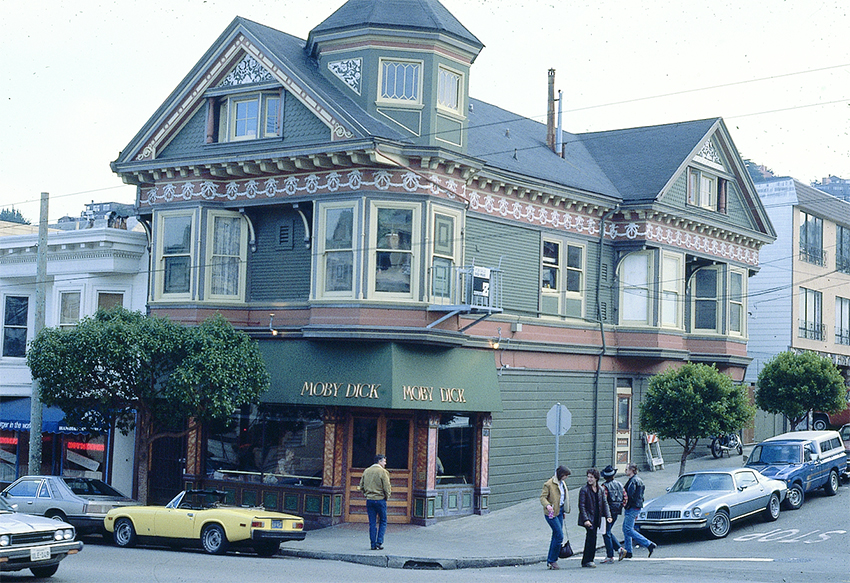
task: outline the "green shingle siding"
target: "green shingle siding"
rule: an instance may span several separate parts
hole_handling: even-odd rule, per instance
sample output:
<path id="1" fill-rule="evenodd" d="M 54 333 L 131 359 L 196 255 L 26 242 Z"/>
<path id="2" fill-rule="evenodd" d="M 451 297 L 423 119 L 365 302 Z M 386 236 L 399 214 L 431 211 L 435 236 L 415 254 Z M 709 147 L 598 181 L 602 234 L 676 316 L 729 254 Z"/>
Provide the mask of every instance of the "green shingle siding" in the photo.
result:
<path id="1" fill-rule="evenodd" d="M 291 94 L 286 91 L 284 109 L 284 143 L 304 143 L 325 142 L 331 139 L 330 129 L 323 123 Z"/>
<path id="2" fill-rule="evenodd" d="M 207 107 L 200 107 L 199 109 L 168 145 L 156 156 L 160 159 L 171 159 L 184 157 L 198 154 L 202 152 L 202 148 L 205 142 L 206 120 Z"/>
<path id="3" fill-rule="evenodd" d="M 257 251 L 250 254 L 248 263 L 249 271 L 249 301 L 305 301 L 309 298 L 311 258 L 310 251 L 304 244 L 304 227 L 300 218 L 294 211 L 279 209 L 267 209 L 261 214 L 253 217 L 257 243 Z M 281 226 L 289 231 L 289 241 L 281 245 Z"/>

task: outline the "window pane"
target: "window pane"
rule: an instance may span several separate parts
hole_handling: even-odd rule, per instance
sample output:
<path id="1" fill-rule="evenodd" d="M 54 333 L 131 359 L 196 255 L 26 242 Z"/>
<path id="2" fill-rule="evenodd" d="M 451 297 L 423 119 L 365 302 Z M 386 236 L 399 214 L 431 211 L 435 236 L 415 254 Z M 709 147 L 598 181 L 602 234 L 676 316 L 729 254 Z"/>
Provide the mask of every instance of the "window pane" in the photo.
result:
<path id="1" fill-rule="evenodd" d="M 27 328 L 6 328 L 4 331 L 3 356 L 14 357 L 24 357 L 26 350 L 26 342 Z"/>
<path id="2" fill-rule="evenodd" d="M 189 273 L 190 261 L 188 256 L 178 256 L 176 257 L 169 257 L 164 259 L 164 276 L 163 293 L 189 293 Z"/>
<path id="3" fill-rule="evenodd" d="M 403 250 L 410 250 L 412 242 L 412 225 L 413 211 L 410 209 L 378 209 L 378 249 Z"/>
<path id="4" fill-rule="evenodd" d="M 27 297 L 6 296 L 5 309 L 4 324 L 8 326 L 27 326 L 28 301 Z"/>
<path id="5" fill-rule="evenodd" d="M 385 61 L 382 64 L 382 81 L 381 98 L 410 101 L 417 101 L 419 97 L 419 63 L 408 63 Z"/>
<path id="6" fill-rule="evenodd" d="M 185 253 L 189 253 L 191 246 L 191 232 L 192 218 L 189 216 L 181 216 L 179 217 L 166 217 L 163 221 L 163 252 L 165 255 Z"/>
<path id="7" fill-rule="evenodd" d="M 412 254 L 408 251 L 412 250 L 412 227 L 413 211 L 409 209 L 377 209 L 377 234 L 376 277 L 375 290 L 379 292 L 410 292 L 410 286 Z"/>
<path id="8" fill-rule="evenodd" d="M 258 99 L 248 101 L 236 102 L 234 125 L 235 123 L 234 135 L 237 137 L 256 137 L 258 121 Z"/>
<path id="9" fill-rule="evenodd" d="M 459 105 L 459 100 L 460 76 L 444 69 L 440 69 L 438 77 L 438 104 L 448 108 L 457 110 Z"/>
<path id="10" fill-rule="evenodd" d="M 439 255 L 452 257 L 454 253 L 454 218 L 450 216 L 435 214 L 434 218 L 435 222 L 434 233 L 434 253 Z"/>
<path id="11" fill-rule="evenodd" d="M 716 298 L 717 284 L 717 271 L 713 269 L 700 269 L 695 276 L 696 280 L 695 291 L 697 297 L 704 298 Z"/>
<path id="12" fill-rule="evenodd" d="M 446 259 L 436 257 L 433 259 L 432 272 L 432 293 L 434 296 L 447 298 L 451 296 L 451 288 L 452 262 Z"/>
<path id="13" fill-rule="evenodd" d="M 326 255 L 325 287 L 325 291 L 351 291 L 353 279 L 353 252 L 333 252 Z"/>
<path id="14" fill-rule="evenodd" d="M 662 297 L 662 323 L 664 324 L 673 326 L 678 325 L 678 294 L 674 292 L 664 291 Z"/>
<path id="15" fill-rule="evenodd" d="M 238 257 L 229 257 L 215 256 L 211 258 L 211 286 L 210 293 L 213 295 L 238 295 L 240 261 Z"/>
<path id="16" fill-rule="evenodd" d="M 242 219 L 238 217 L 223 217 L 217 216 L 214 220 L 214 226 L 213 255 L 223 255 L 240 256 L 241 231 L 241 223 Z"/>
<path id="17" fill-rule="evenodd" d="M 80 292 L 67 292 L 60 295 L 60 325 L 74 325 L 79 321 L 80 313 Z"/>
<path id="18" fill-rule="evenodd" d="M 624 320 L 648 322 L 648 279 L 649 257 L 646 253 L 630 254 L 625 258 L 621 269 L 623 285 L 623 301 L 622 312 Z"/>
<path id="19" fill-rule="evenodd" d="M 280 99 L 279 97 L 267 97 L 265 103 L 266 103 L 265 114 L 265 125 L 264 136 L 275 136 L 279 135 L 278 114 L 279 116 Z"/>
<path id="20" fill-rule="evenodd" d="M 741 332 L 742 330 L 741 324 L 742 322 L 742 307 L 738 304 L 734 304 L 730 306 L 730 331 Z"/>
<path id="21" fill-rule="evenodd" d="M 567 246 L 567 266 L 571 268 L 580 269 L 582 268 L 582 248 L 574 246 Z"/>
<path id="22" fill-rule="evenodd" d="M 550 241 L 544 241 L 543 248 L 543 253 L 544 261 L 551 264 L 555 265 L 559 265 L 559 243 Z"/>
<path id="23" fill-rule="evenodd" d="M 410 420 L 388 419 L 386 422 L 386 443 L 387 469 L 409 469 Z"/>
<path id="24" fill-rule="evenodd" d="M 377 419 L 371 418 L 354 418 L 352 430 L 352 467 L 359 468 L 366 468 L 370 466 L 374 463 L 374 458 L 377 452 Z"/>
<path id="25" fill-rule="evenodd" d="M 98 293 L 98 309 L 109 309 L 118 306 L 123 306 L 123 294 L 119 293 Z"/>
<path id="26" fill-rule="evenodd" d="M 10 296 L 5 297 L 4 323 L 3 340 L 3 356 L 12 357 L 24 357 L 26 352 L 27 329 L 28 297 Z"/>
<path id="27" fill-rule="evenodd" d="M 620 430 L 628 430 L 630 426 L 629 419 L 630 397 L 622 396 L 618 398 L 617 427 Z"/>
<path id="28" fill-rule="evenodd" d="M 695 327 L 699 329 L 705 329 L 716 330 L 716 316 L 717 310 L 716 301 L 699 300 L 695 302 Z"/>
<path id="29" fill-rule="evenodd" d="M 567 271 L 567 278 L 566 287 L 567 291 L 574 292 L 582 292 L 581 285 L 582 275 L 580 271 L 569 269 Z"/>
<path id="30" fill-rule="evenodd" d="M 438 483 L 446 484 L 455 483 L 473 483 L 474 453 L 473 428 L 468 417 L 443 414 L 438 431 L 437 464 Z"/>
<path id="31" fill-rule="evenodd" d="M 742 288 L 743 276 L 739 273 L 731 273 L 730 282 L 730 300 L 738 302 L 742 301 Z"/>
<path id="32" fill-rule="evenodd" d="M 353 209 L 349 208 L 342 209 L 329 209 L 326 213 L 326 222 L 325 249 L 352 249 L 353 219 Z"/>

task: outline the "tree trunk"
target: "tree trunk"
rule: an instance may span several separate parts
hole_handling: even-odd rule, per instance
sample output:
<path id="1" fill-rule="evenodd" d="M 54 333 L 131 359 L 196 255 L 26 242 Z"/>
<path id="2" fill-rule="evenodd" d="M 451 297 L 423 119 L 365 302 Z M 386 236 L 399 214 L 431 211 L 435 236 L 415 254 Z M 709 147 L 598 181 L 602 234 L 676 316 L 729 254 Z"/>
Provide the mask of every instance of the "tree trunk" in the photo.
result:
<path id="1" fill-rule="evenodd" d="M 136 423 L 136 457 L 138 464 L 136 476 L 136 499 L 143 504 L 148 504 L 148 484 L 150 460 L 151 430 L 152 430 L 150 414 L 146 411 L 138 411 Z"/>
<path id="2" fill-rule="evenodd" d="M 698 438 L 685 438 L 685 443 L 683 447 L 683 451 L 682 455 L 680 459 L 679 476 L 683 475 L 685 472 L 687 458 L 695 449 L 698 442 Z"/>

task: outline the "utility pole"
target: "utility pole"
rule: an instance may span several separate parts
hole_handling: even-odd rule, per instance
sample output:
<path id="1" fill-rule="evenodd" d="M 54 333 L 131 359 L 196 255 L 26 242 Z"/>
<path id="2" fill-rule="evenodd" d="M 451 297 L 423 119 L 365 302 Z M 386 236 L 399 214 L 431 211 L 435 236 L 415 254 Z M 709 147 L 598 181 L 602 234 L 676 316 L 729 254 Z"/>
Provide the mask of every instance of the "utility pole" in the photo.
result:
<path id="1" fill-rule="evenodd" d="M 47 280 L 47 244 L 48 204 L 49 196 L 48 192 L 41 192 L 41 198 L 37 258 L 36 291 L 34 337 L 44 328 L 45 323 Z M 32 385 L 28 469 L 28 474 L 40 474 L 42 459 L 42 408 L 40 388 L 37 380 L 33 379 Z"/>

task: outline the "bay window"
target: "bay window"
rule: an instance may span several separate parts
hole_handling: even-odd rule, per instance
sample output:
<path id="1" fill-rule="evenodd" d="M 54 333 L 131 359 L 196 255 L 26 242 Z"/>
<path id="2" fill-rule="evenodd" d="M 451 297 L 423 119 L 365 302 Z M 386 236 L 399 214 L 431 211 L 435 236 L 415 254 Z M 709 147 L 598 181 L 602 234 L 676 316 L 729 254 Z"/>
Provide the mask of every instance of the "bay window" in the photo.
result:
<path id="1" fill-rule="evenodd" d="M 459 214 L 441 208 L 432 213 L 432 229 L 431 294 L 434 298 L 442 298 L 448 300 L 452 297 L 452 287 L 454 283 L 454 270 L 459 263 L 462 245 L 460 243 L 460 232 L 461 218 Z"/>
<path id="2" fill-rule="evenodd" d="M 621 283 L 620 304 L 621 322 L 642 325 L 650 325 L 649 290 L 651 259 L 649 252 L 635 252 L 624 257 L 619 268 L 619 274 Z"/>
<path id="3" fill-rule="evenodd" d="M 661 326 L 678 328 L 682 328 L 682 318 L 683 306 L 682 302 L 684 277 L 682 256 L 678 254 L 664 253 L 662 262 L 661 293 Z"/>
<path id="4" fill-rule="evenodd" d="M 241 300 L 244 296 L 244 289 L 247 254 L 247 229 L 240 213 L 220 211 L 210 211 L 208 218 L 208 257 L 206 271 L 207 297 L 211 299 L 232 299 Z"/>
<path id="5" fill-rule="evenodd" d="M 746 312 L 745 307 L 745 293 L 746 277 L 744 272 L 736 270 L 731 270 L 729 284 L 729 333 L 736 335 L 745 335 Z"/>
<path id="6" fill-rule="evenodd" d="M 370 277 L 371 289 L 377 294 L 394 294 L 409 297 L 415 294 L 416 257 L 414 253 L 414 242 L 418 242 L 418 208 L 406 205 L 396 205 L 381 203 L 372 206 L 370 230 L 373 268 Z"/>
<path id="7" fill-rule="evenodd" d="M 355 265 L 354 252 L 354 243 L 357 235 L 355 226 L 356 206 L 352 203 L 325 205 L 321 207 L 319 223 L 320 243 L 319 255 L 321 264 L 319 268 L 319 283 L 317 288 L 321 295 L 352 296 L 354 291 L 354 269 Z"/>
<path id="8" fill-rule="evenodd" d="M 157 283 L 155 296 L 159 299 L 186 299 L 190 297 L 194 269 L 192 259 L 194 254 L 193 235 L 195 228 L 194 212 L 190 211 L 178 212 L 163 212 L 158 216 L 156 237 L 158 242 L 157 247 L 158 266 L 155 275 Z"/>
<path id="9" fill-rule="evenodd" d="M 692 280 L 693 313 L 692 320 L 694 330 L 719 332 L 720 328 L 719 316 L 721 312 L 718 308 L 720 295 L 719 290 L 721 282 L 721 272 L 719 267 L 708 267 L 697 270 L 694 274 Z"/>

